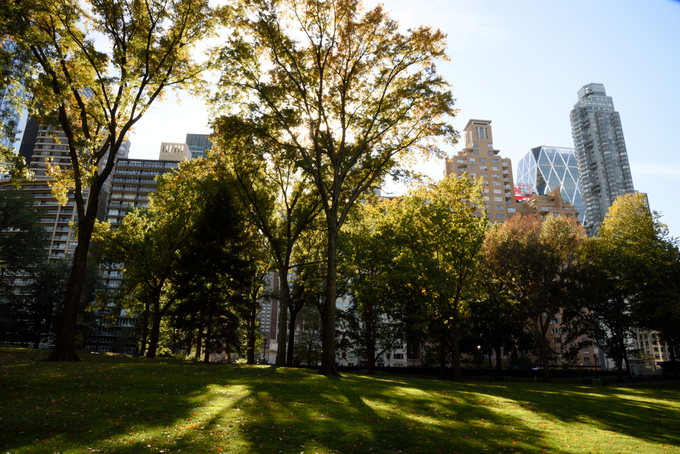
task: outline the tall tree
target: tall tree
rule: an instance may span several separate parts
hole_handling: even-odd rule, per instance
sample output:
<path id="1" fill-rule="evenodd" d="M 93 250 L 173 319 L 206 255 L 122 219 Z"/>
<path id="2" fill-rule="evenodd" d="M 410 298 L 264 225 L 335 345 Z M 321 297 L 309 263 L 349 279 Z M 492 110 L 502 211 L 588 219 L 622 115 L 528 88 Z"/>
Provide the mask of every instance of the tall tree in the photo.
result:
<path id="1" fill-rule="evenodd" d="M 488 226 L 488 218 L 475 212 L 483 203 L 483 191 L 480 180 L 476 184 L 465 178 L 446 178 L 436 184 L 424 186 L 407 194 L 398 206 L 400 213 L 398 226 L 404 253 L 399 256 L 404 270 L 409 270 L 410 285 L 418 289 L 427 308 L 431 323 L 431 332 L 440 334 L 443 338 L 441 343 L 450 347 L 454 380 L 461 380 L 459 341 L 463 327 L 470 315 L 469 304 L 477 278 L 479 256 Z"/>
<path id="2" fill-rule="evenodd" d="M 437 74 L 434 62 L 445 59 L 445 34 L 423 26 L 401 34 L 397 23 L 388 16 L 381 6 L 365 12 L 359 0 L 304 1 L 284 0 L 243 1 L 238 24 L 240 32 L 231 37 L 217 52 L 215 60 L 222 71 L 216 103 L 242 119 L 252 134 L 277 142 L 276 153 L 285 153 L 312 179 L 321 199 L 327 230 L 327 267 L 325 309 L 323 319 L 323 349 L 321 375 L 337 375 L 335 348 L 335 310 L 337 275 L 337 238 L 351 207 L 366 192 L 380 185 L 388 174 L 400 176 L 399 168 L 418 151 L 428 155 L 442 155 L 437 145 L 439 138 L 455 143 L 456 133 L 444 120 L 456 113 L 448 84 Z"/>
<path id="3" fill-rule="evenodd" d="M 345 314 L 348 325 L 347 333 L 356 347 L 356 351 L 367 363 L 368 373 L 374 376 L 376 361 L 382 356 L 390 352 L 396 343 L 400 343 L 404 336 L 403 311 L 402 299 L 392 289 L 393 263 L 400 251 L 394 237 L 391 223 L 395 220 L 393 214 L 395 203 L 391 201 L 372 203 L 367 201 L 361 204 L 351 217 L 346 230 L 340 236 L 341 269 L 349 278 L 349 290 L 350 308 Z"/>
<path id="4" fill-rule="evenodd" d="M 276 366 L 283 366 L 292 360 L 292 352 L 286 353 L 287 312 L 296 312 L 300 298 L 295 302 L 290 301 L 296 265 L 294 251 L 298 249 L 301 238 L 319 216 L 321 208 L 319 196 L 310 183 L 310 178 L 300 171 L 294 161 L 286 156 L 285 149 L 282 153 L 278 143 L 266 137 L 257 137 L 241 120 L 229 117 L 215 119 L 215 138 L 218 152 L 214 165 L 216 173 L 233 185 L 249 221 L 263 236 L 274 267 L 279 274 L 279 311 Z"/>
<path id="5" fill-rule="evenodd" d="M 502 282 L 516 301 L 522 318 L 527 321 L 527 329 L 532 336 L 535 348 L 539 355 L 543 370 L 543 381 L 550 381 L 550 360 L 554 353 L 547 339 L 548 330 L 557 313 L 578 302 L 570 291 L 572 282 L 581 263 L 580 259 L 581 249 L 586 239 L 585 231 L 572 219 L 550 216 L 543 220 L 537 216 L 526 216 L 516 215 L 505 223 L 492 229 L 487 236 L 485 246 L 489 266 L 498 280 Z"/>
<path id="6" fill-rule="evenodd" d="M 112 170 L 116 156 L 128 133 L 146 112 L 154 101 L 163 97 L 169 88 L 198 88 L 197 81 L 203 68 L 192 60 L 192 49 L 195 43 L 210 33 L 213 19 L 207 0 L 170 0 L 166 2 L 151 2 L 147 0 L 93 0 L 86 6 L 79 0 L 38 0 L 30 2 L 12 2 L 2 6 L 3 41 L 10 38 L 16 46 L 14 57 L 24 63 L 12 82 L 30 92 L 29 112 L 42 124 L 51 125 L 65 133 L 70 161 L 70 168 L 49 167 L 54 179 L 53 192 L 64 202 L 68 188 L 73 188 L 78 216 L 78 245 L 75 252 L 56 346 L 48 359 L 54 361 L 78 361 L 75 349 L 77 311 L 82 292 L 87 259 L 101 191 Z"/>
<path id="7" fill-rule="evenodd" d="M 118 229 L 110 230 L 110 223 L 98 222 L 95 237 L 102 242 L 101 259 L 115 265 L 124 264 L 123 273 L 124 279 L 120 296 L 126 296 L 127 309 L 134 310 L 137 303 L 142 302 L 135 312 L 140 316 L 143 331 L 150 324 L 149 346 L 146 355 L 151 358 L 155 357 L 161 321 L 178 299 L 173 283 L 181 268 L 182 253 L 188 250 L 194 235 L 194 223 L 206 200 L 206 171 L 200 164 L 192 161 L 181 165 L 179 170 L 159 177 L 156 196 L 151 198 L 149 208 L 129 210 Z M 145 330 L 141 335 L 142 343 L 140 354 L 144 353 L 147 338 Z"/>
<path id="8" fill-rule="evenodd" d="M 645 195 L 641 194 L 628 194 L 617 199 L 610 209 L 601 227 L 599 241 L 603 253 L 612 258 L 612 271 L 619 287 L 625 289 L 633 317 L 641 328 L 659 331 L 661 337 L 669 344 L 673 358 L 680 347 L 680 283 L 680 252 L 678 239 L 670 237 L 667 226 L 660 220 L 660 214 L 649 209 Z"/>

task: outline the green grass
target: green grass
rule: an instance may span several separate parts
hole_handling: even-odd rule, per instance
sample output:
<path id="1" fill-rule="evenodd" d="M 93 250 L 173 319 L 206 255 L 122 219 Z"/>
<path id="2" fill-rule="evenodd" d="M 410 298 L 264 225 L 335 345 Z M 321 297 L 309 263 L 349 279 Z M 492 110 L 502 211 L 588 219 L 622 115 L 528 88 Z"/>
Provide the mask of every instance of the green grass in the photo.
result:
<path id="1" fill-rule="evenodd" d="M 38 361 L 46 352 L 0 347 L 0 453 L 170 453 L 224 452 L 247 453 L 570 453 L 680 453 L 680 385 L 644 389 L 602 388 L 569 384 L 517 383 L 457 383 L 386 376 L 371 377 L 349 374 L 335 380 L 315 375 L 312 371 L 258 366 L 199 365 L 173 360 L 155 360 L 84 354 L 82 363 L 58 364 Z"/>

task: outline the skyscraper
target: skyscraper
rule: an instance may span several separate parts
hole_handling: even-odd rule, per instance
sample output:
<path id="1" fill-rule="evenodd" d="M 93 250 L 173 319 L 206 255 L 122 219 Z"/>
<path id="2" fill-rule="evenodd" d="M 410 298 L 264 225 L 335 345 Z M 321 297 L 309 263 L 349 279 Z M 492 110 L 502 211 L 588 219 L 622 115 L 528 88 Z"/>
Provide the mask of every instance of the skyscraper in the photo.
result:
<path id="1" fill-rule="evenodd" d="M 192 159 L 195 159 L 199 157 L 206 157 L 206 151 L 212 148 L 212 144 L 209 139 L 209 135 L 205 134 L 186 134 L 186 143 L 190 150 L 192 155 Z"/>
<path id="2" fill-rule="evenodd" d="M 485 189 L 485 205 L 489 219 L 493 223 L 502 223 L 513 215 L 516 211 L 514 188 L 511 162 L 510 158 L 504 158 L 499 155 L 500 150 L 494 148 L 491 124 L 490 120 L 473 120 L 468 121 L 464 129 L 465 141 L 465 148 L 454 157 L 446 161 L 444 174 L 445 178 L 454 175 L 458 178 L 462 177 L 465 172 L 470 179 L 482 178 Z"/>
<path id="3" fill-rule="evenodd" d="M 526 187 L 532 193 L 539 195 L 546 195 L 558 187 L 563 200 L 572 204 L 579 212 L 579 220 L 584 224 L 584 210 L 581 192 L 579 185 L 579 174 L 575 150 L 570 148 L 540 146 L 532 149 L 518 162 L 517 185 Z"/>
<path id="4" fill-rule="evenodd" d="M 587 84 L 578 91 L 578 100 L 570 114 L 573 140 L 576 150 L 582 194 L 585 207 L 586 228 L 589 236 L 597 235 L 608 210 L 618 196 L 634 192 L 632 178 L 619 113 L 614 110 L 612 98 L 606 95 L 603 84 Z"/>

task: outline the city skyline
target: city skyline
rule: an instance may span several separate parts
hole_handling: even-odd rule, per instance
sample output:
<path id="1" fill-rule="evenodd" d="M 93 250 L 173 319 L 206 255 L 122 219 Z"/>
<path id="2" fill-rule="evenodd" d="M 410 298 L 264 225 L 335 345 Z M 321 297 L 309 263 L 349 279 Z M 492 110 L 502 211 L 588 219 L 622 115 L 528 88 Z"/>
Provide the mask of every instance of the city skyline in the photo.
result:
<path id="1" fill-rule="evenodd" d="M 460 112 L 450 123 L 460 132 L 471 118 L 482 118 L 494 121 L 494 147 L 512 160 L 514 173 L 522 156 L 538 145 L 573 148 L 569 113 L 578 100 L 577 91 L 589 83 L 602 83 L 616 102 L 616 110 L 620 112 L 635 189 L 648 194 L 651 208 L 661 212 L 673 235 L 680 236 L 680 210 L 668 188 L 680 180 L 680 160 L 673 143 L 658 131 L 672 131 L 677 117 L 674 107 L 680 99 L 680 89 L 674 79 L 680 71 L 680 61 L 669 56 L 680 46 L 680 35 L 674 26 L 680 19 L 680 3 L 667 0 L 652 0 L 643 4 L 629 1 L 575 2 L 555 4 L 528 0 L 509 3 L 496 0 L 476 3 L 431 1 L 414 4 L 405 0 L 392 0 L 384 6 L 403 29 L 423 24 L 439 28 L 448 35 L 450 61 L 439 64 L 437 69 L 450 83 Z M 204 101 L 181 94 L 182 105 L 177 107 L 174 94 L 154 107 L 137 125 L 131 139 L 131 157 L 148 158 L 157 153 L 160 142 L 184 142 L 186 134 L 209 134 L 209 112 Z M 444 160 L 437 160 L 419 165 L 418 169 L 437 181 L 443 174 Z M 464 148 L 462 137 L 458 146 L 447 148 L 449 156 Z M 387 190 L 394 193 L 404 192 L 403 186 L 387 186 Z M 480 62 L 480 54 L 488 64 L 470 66 L 468 61 Z M 378 2 L 365 2 L 367 8 Z"/>

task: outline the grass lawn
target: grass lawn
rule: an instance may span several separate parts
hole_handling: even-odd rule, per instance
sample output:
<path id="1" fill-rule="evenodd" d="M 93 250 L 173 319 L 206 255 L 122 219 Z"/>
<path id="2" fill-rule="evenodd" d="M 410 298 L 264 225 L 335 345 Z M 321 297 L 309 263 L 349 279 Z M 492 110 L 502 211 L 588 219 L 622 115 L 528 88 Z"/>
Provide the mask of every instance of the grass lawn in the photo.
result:
<path id="1" fill-rule="evenodd" d="M 680 453 L 680 385 L 634 389 L 539 383 L 458 383 L 385 376 L 372 377 L 349 374 L 335 380 L 317 375 L 313 371 L 259 366 L 203 365 L 173 360 L 152 360 L 81 353 L 82 363 L 63 364 L 39 362 L 45 351 L 0 347 L 0 453 L 196 453 L 200 452 L 269 453 L 569 453 Z"/>

